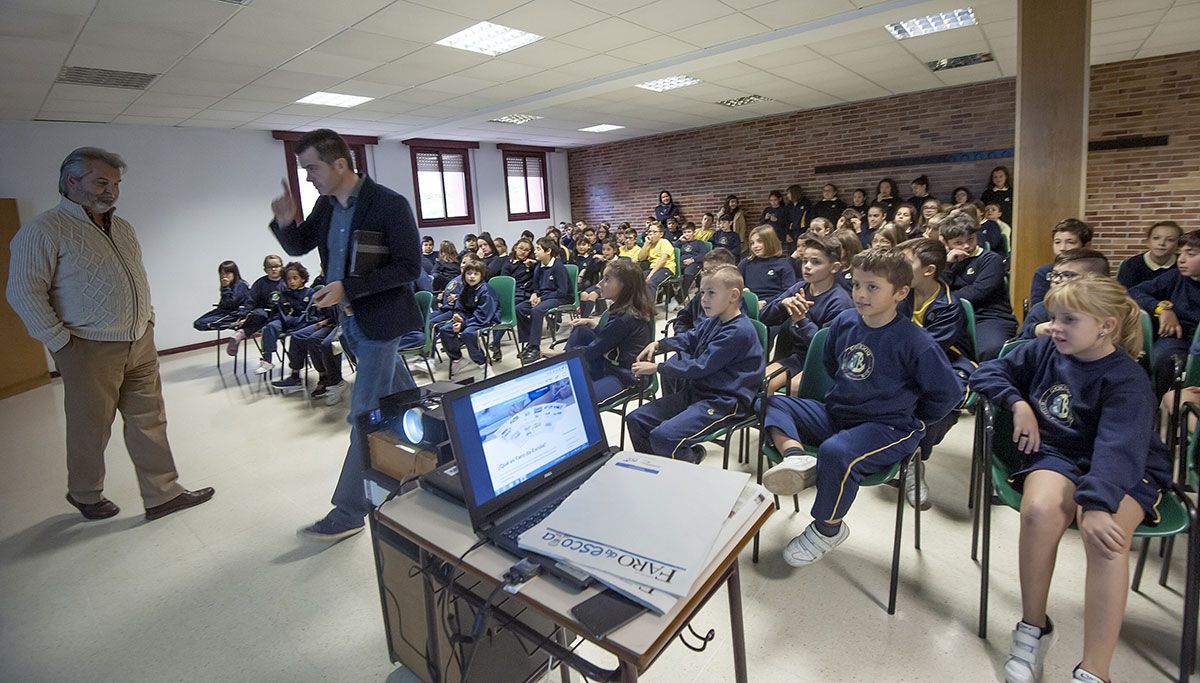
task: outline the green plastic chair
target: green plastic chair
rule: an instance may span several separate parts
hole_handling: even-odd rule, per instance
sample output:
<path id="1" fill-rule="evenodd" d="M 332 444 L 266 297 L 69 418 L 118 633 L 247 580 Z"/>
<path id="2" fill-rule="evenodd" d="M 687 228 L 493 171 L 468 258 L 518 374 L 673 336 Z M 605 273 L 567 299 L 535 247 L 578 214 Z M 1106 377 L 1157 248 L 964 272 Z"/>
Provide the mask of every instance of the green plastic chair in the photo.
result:
<path id="1" fill-rule="evenodd" d="M 743 288 L 742 293 L 743 301 L 746 309 L 746 313 L 754 320 L 759 320 L 760 308 L 760 301 L 757 295 L 752 291 L 747 288 Z"/>
<path id="2" fill-rule="evenodd" d="M 905 503 L 906 465 L 911 455 L 883 471 L 864 478 L 859 487 L 885 485 L 899 477 L 888 605 L 887 614 L 894 614 L 898 587 L 899 565 Z M 826 370 L 823 359 L 829 333 L 828 329 L 821 329 L 812 338 L 806 356 L 798 397 L 823 401 L 833 385 L 834 380 Z M 782 456 L 778 453 L 762 426 L 756 481 L 761 485 L 764 468 L 764 459 L 773 465 L 782 461 Z M 766 399 L 760 405 L 760 426 L 765 422 Z M 805 444 L 806 452 L 813 457 L 818 457 L 818 448 Z M 758 562 L 758 539 L 756 535 L 751 561 Z M 798 497 L 794 496 L 794 506 L 798 512 Z"/>
<path id="3" fill-rule="evenodd" d="M 498 296 L 500 312 L 500 322 L 480 329 L 479 340 L 485 346 L 485 356 L 487 360 L 484 369 L 484 380 L 491 365 L 490 353 L 486 352 L 490 345 L 492 336 L 498 334 L 502 337 L 506 332 L 511 337 L 515 348 L 519 346 L 516 334 L 515 291 L 515 279 L 510 276 L 494 276 L 487 283 Z"/>
<path id="4" fill-rule="evenodd" d="M 566 269 L 570 283 L 572 295 L 572 302 L 550 309 L 547 313 L 547 317 L 553 316 L 557 322 L 561 323 L 561 318 L 563 314 L 569 314 L 573 316 L 577 313 L 580 305 L 578 281 L 578 266 L 571 264 L 565 264 L 564 267 Z M 557 341 L 557 325 L 552 327 L 552 331 L 551 335 L 552 343 Z"/>
<path id="5" fill-rule="evenodd" d="M 980 501 L 982 509 L 982 552 L 978 636 L 986 639 L 989 589 L 991 501 L 994 496 L 1005 505 L 1019 512 L 1022 494 L 1011 486 L 1009 478 L 1023 467 L 1024 457 L 1012 441 L 1013 422 L 1011 412 L 998 409 L 986 400 L 981 400 L 979 414 L 984 426 L 980 433 L 983 440 L 978 450 L 988 454 L 990 476 L 985 477 Z M 1197 629 L 1197 606 L 1200 602 L 1200 594 L 1197 590 L 1200 579 L 1200 545 L 1196 543 L 1197 515 L 1196 508 L 1179 484 L 1172 484 L 1172 489 L 1165 491 L 1159 506 L 1159 523 L 1155 526 L 1140 525 L 1134 532 L 1134 537 L 1143 539 L 1131 589 L 1138 592 L 1151 538 L 1169 539 L 1186 532 L 1188 539 L 1188 566 L 1185 584 L 1182 635 L 1180 649 L 1180 681 L 1188 680 L 1195 663 L 1195 648 Z M 1195 460 L 1197 448 L 1194 443 L 1186 455 Z"/>
<path id="6" fill-rule="evenodd" d="M 416 291 L 415 298 L 423 317 L 425 341 L 422 345 L 397 350 L 399 355 L 411 373 L 408 363 L 409 357 L 418 357 L 423 360 L 431 379 L 434 377 L 430 361 L 434 343 L 434 337 L 431 325 L 431 315 L 433 295 L 430 291 Z"/>
<path id="7" fill-rule="evenodd" d="M 1143 343 L 1143 355 L 1137 360 L 1151 376 L 1153 379 L 1153 372 L 1150 361 L 1150 353 L 1153 343 L 1153 327 L 1150 315 L 1145 310 L 1141 310 L 1141 316 Z"/>
<path id="8" fill-rule="evenodd" d="M 1122 260 L 1118 266 L 1115 276 L 1116 279 L 1121 280 L 1124 273 L 1126 271 L 1128 259 L 1124 259 L 1126 260 Z M 1138 258 L 1137 256 L 1132 258 Z"/>

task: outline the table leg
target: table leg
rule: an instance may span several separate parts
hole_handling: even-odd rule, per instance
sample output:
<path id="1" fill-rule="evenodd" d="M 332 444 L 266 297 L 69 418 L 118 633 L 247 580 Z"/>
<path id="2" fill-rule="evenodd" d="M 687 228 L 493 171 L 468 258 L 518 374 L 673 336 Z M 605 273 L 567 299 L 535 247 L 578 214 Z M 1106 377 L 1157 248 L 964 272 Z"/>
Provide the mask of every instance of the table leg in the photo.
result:
<path id="1" fill-rule="evenodd" d="M 739 683 L 747 683 L 748 679 L 746 658 L 742 601 L 740 590 L 740 578 L 739 561 L 735 556 L 727 583 L 727 589 L 729 597 L 731 626 L 735 673 L 735 680 Z"/>
<path id="2" fill-rule="evenodd" d="M 567 666 L 565 661 L 560 659 L 558 664 L 560 671 L 560 677 L 561 683 L 571 683 L 569 667 Z M 570 647 L 567 641 L 565 629 L 556 626 L 556 641 L 565 648 Z"/>
<path id="3" fill-rule="evenodd" d="M 638 679 L 638 670 L 636 664 L 624 661 L 621 661 L 619 665 L 619 677 L 620 683 L 636 683 Z"/>
<path id="4" fill-rule="evenodd" d="M 431 565 L 431 558 L 422 547 L 419 551 L 419 565 L 423 570 L 423 585 L 427 634 L 426 639 L 426 657 L 429 664 L 428 668 L 432 676 L 434 683 L 440 683 L 441 673 L 438 623 L 436 607 L 436 598 L 434 594 L 433 580 L 429 569 Z"/>

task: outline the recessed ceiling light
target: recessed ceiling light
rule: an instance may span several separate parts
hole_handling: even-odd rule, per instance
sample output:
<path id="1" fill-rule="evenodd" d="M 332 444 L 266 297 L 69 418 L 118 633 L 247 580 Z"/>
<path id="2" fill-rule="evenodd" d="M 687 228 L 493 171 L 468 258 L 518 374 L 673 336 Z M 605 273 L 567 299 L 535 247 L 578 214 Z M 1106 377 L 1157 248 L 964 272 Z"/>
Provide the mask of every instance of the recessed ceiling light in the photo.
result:
<path id="1" fill-rule="evenodd" d="M 976 24 L 975 16 L 972 9 L 968 7 L 885 25 L 885 28 L 898 40 L 969 26 Z"/>
<path id="2" fill-rule="evenodd" d="M 491 56 L 496 56 L 542 39 L 542 36 L 517 29 L 483 21 L 436 42 L 440 45 L 461 49 Z"/>
<path id="3" fill-rule="evenodd" d="M 703 82 L 703 80 L 684 75 L 676 75 L 637 84 L 636 87 L 657 92 L 663 92 L 692 85 L 698 84 Z"/>
<path id="4" fill-rule="evenodd" d="M 595 132 L 597 133 L 606 132 L 623 128 L 624 126 L 609 124 L 599 124 L 594 126 L 578 129 L 580 132 Z"/>
<path id="5" fill-rule="evenodd" d="M 759 102 L 770 101 L 768 98 L 758 95 L 750 95 L 722 101 L 716 103 L 729 107 L 739 107 Z"/>
<path id="6" fill-rule="evenodd" d="M 934 72 L 962 67 L 994 61 L 992 53 L 977 53 L 938 60 L 926 62 L 927 66 Z"/>
<path id="7" fill-rule="evenodd" d="M 511 114 L 488 120 L 491 122 L 518 125 L 532 121 L 542 119 L 543 117 L 534 115 L 524 114 Z"/>
<path id="8" fill-rule="evenodd" d="M 318 91 L 310 95 L 296 101 L 297 103 L 322 105 L 346 108 L 353 107 L 358 105 L 376 99 L 371 97 L 358 96 Z"/>

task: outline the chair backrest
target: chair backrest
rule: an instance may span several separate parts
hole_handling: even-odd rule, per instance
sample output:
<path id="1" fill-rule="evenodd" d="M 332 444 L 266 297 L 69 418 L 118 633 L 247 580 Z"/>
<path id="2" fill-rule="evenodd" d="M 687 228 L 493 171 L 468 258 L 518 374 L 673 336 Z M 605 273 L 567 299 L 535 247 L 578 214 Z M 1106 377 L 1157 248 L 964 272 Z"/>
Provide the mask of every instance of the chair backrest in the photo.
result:
<path id="1" fill-rule="evenodd" d="M 762 347 L 765 358 L 768 349 L 769 337 L 767 327 L 761 322 L 752 318 L 751 321 L 757 331 L 760 343 Z"/>
<path id="2" fill-rule="evenodd" d="M 515 324 L 516 320 L 515 311 L 515 279 L 510 276 L 494 276 L 487 282 L 496 294 L 499 300 L 500 316 L 500 323 L 507 325 Z"/>
<path id="3" fill-rule="evenodd" d="M 1200 385 L 1200 365 L 1195 356 L 1189 355 L 1186 362 L 1183 386 L 1187 387 Z M 1192 341 L 1194 347 L 1200 339 L 1200 326 L 1198 326 Z"/>
<path id="4" fill-rule="evenodd" d="M 433 297 L 432 291 L 419 291 L 415 293 L 415 297 L 422 314 L 424 322 L 424 326 L 425 340 L 421 350 L 422 354 L 427 355 L 432 352 L 433 342 L 433 338 L 431 326 L 431 316 Z"/>
<path id="5" fill-rule="evenodd" d="M 976 318 L 974 308 L 970 301 L 964 298 L 959 298 L 960 304 L 963 310 L 964 316 L 969 337 L 972 343 L 972 347 L 978 354 L 978 344 L 976 332 Z"/>
<path id="6" fill-rule="evenodd" d="M 760 306 L 760 301 L 758 297 L 754 292 L 747 288 L 743 288 L 742 295 L 747 314 L 755 321 L 759 320 Z"/>
<path id="7" fill-rule="evenodd" d="M 573 304 L 574 306 L 578 307 L 579 303 L 579 298 L 578 279 L 579 269 L 577 265 L 573 264 L 565 264 L 565 268 L 568 274 L 572 292 Z"/>
<path id="8" fill-rule="evenodd" d="M 994 432 L 992 438 L 992 454 L 994 458 L 1003 464 L 1008 473 L 1016 472 L 1021 468 L 1024 456 L 1012 441 L 1013 423 L 1012 413 L 1007 410 L 993 406 L 994 424 Z M 1004 357 L 1020 346 L 1030 341 L 1029 339 L 1013 339 L 1008 341 L 1002 346 L 998 357 Z"/>
<path id="9" fill-rule="evenodd" d="M 1117 271 L 1115 275 L 1116 279 L 1121 280 L 1122 277 L 1127 267 L 1127 263 L 1128 259 L 1122 260 L 1118 266 Z"/>
<path id="10" fill-rule="evenodd" d="M 827 328 L 819 329 L 810 341 L 805 359 L 804 367 L 798 394 L 799 397 L 823 400 L 833 385 L 833 379 L 827 372 L 825 368 L 823 358 L 829 332 Z"/>
<path id="11" fill-rule="evenodd" d="M 609 318 L 609 310 L 606 309 L 601 315 L 596 327 L 598 329 L 602 328 L 608 324 Z M 650 337 L 653 338 L 653 332 Z"/>
<path id="12" fill-rule="evenodd" d="M 675 245 L 674 250 L 674 255 L 675 277 L 679 277 L 682 273 L 682 266 L 681 251 L 679 247 Z"/>
<path id="13" fill-rule="evenodd" d="M 1153 373 L 1150 361 L 1150 353 L 1153 343 L 1153 327 L 1150 316 L 1145 310 L 1141 310 L 1141 315 L 1143 346 L 1143 353 L 1138 360 L 1145 370 L 1153 377 Z"/>

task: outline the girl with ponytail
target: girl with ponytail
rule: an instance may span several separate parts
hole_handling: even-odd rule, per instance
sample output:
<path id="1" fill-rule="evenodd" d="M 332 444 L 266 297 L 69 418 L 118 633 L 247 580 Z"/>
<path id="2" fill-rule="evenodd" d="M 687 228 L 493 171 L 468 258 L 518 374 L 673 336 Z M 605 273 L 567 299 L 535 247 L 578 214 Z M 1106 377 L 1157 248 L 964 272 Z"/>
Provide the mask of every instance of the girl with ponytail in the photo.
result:
<path id="1" fill-rule="evenodd" d="M 1141 523 L 1156 524 L 1161 493 L 1171 482 L 1168 452 L 1154 429 L 1154 395 L 1148 373 L 1134 360 L 1142 354 L 1141 311 L 1119 283 L 1108 277 L 1084 274 L 1064 282 L 1046 295 L 1045 304 L 1051 318 L 1048 335 L 1023 344 L 1008 355 L 981 365 L 971 378 L 971 386 L 1002 410 L 1012 411 L 1013 440 L 1024 461 L 1011 481 L 1022 492 L 1019 560 L 1023 616 L 1015 627 L 1005 671 L 1007 681 L 1040 681 L 1045 653 L 1053 639 L 1054 627 L 1046 610 L 1057 546 L 1067 526 L 1077 523 L 1087 556 L 1084 642 L 1081 662 L 1074 672 L 1074 680 L 1110 680 L 1110 664 L 1123 619 L 1128 587 L 1128 562 L 1133 530 Z"/>

